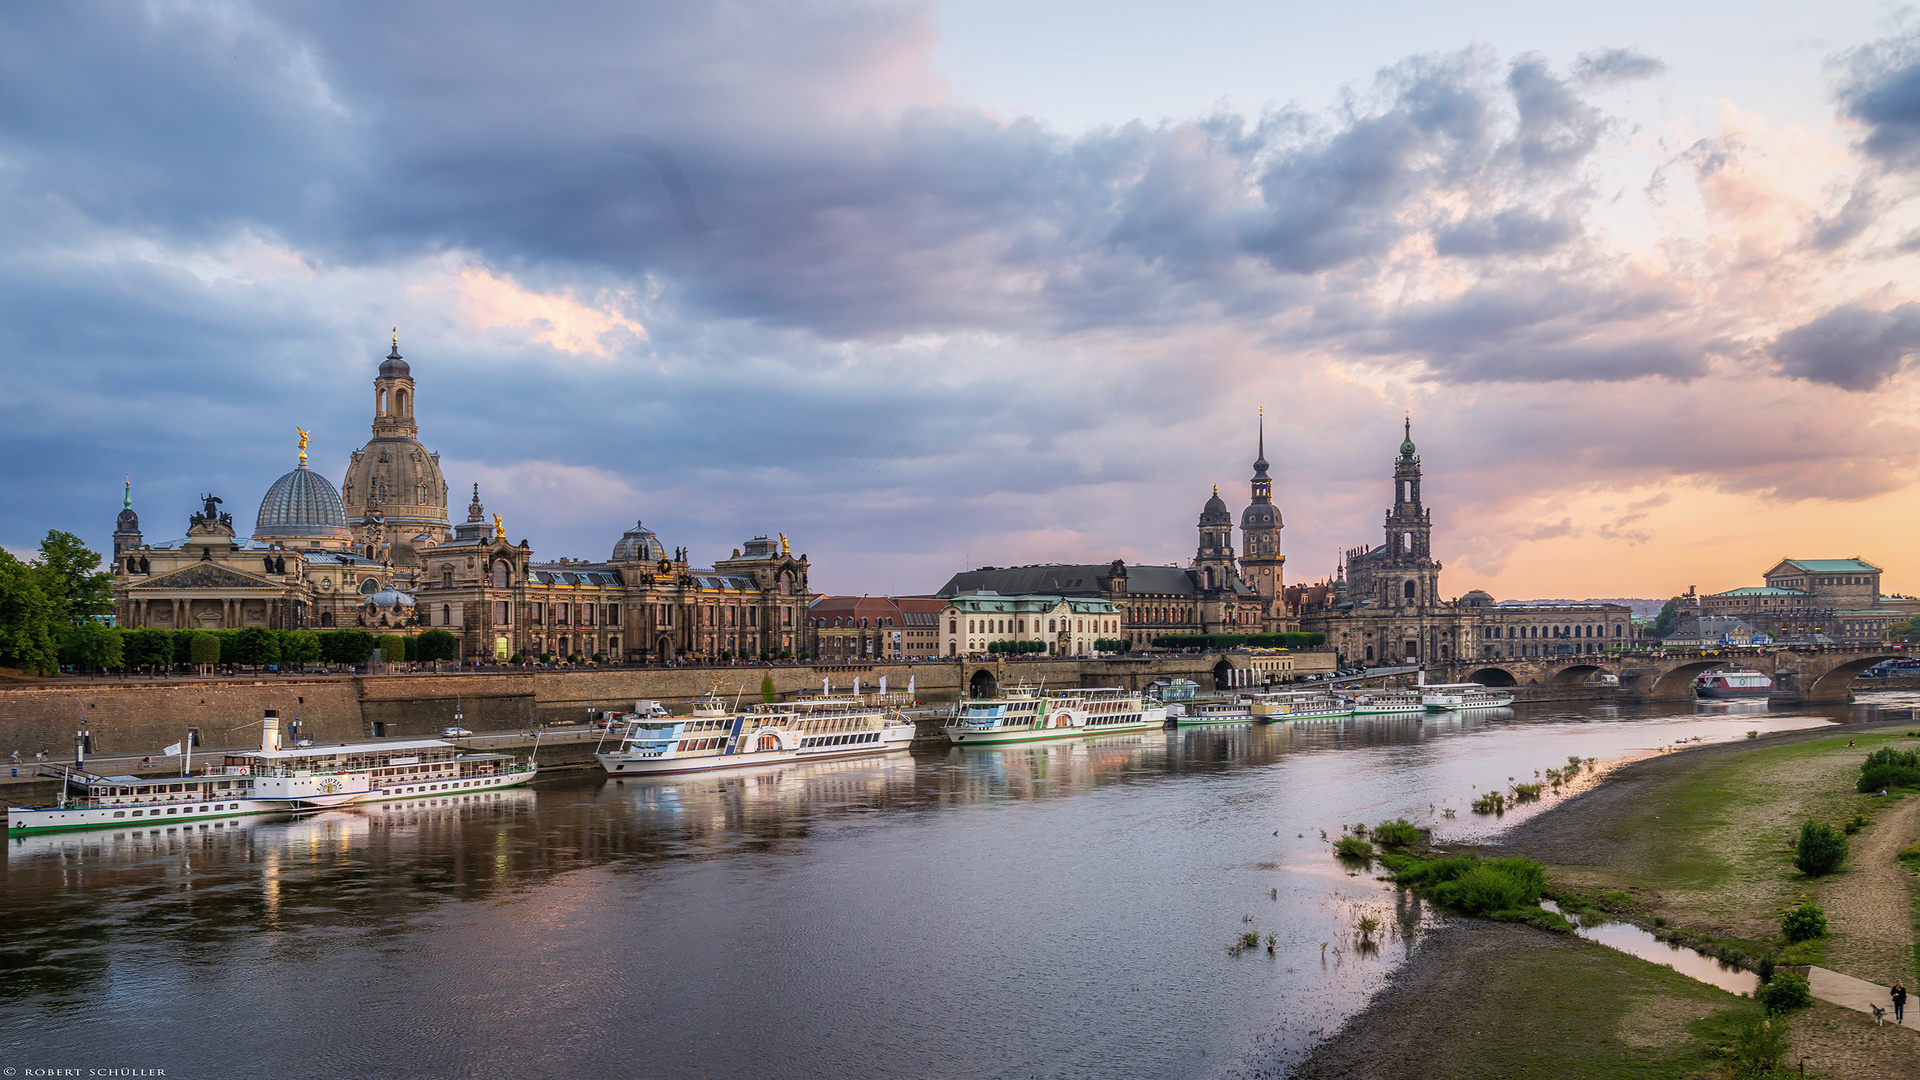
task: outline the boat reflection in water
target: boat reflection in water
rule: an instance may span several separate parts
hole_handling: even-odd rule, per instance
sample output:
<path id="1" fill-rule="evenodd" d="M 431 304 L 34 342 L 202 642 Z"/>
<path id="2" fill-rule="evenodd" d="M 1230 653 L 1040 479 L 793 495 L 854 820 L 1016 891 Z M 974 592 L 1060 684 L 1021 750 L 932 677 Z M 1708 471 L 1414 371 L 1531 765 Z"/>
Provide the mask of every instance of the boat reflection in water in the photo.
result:
<path id="1" fill-rule="evenodd" d="M 297 812 L 208 821 L 204 820 L 142 828 L 17 834 L 7 837 L 8 859 L 17 865 L 29 859 L 50 859 L 66 864 L 131 862 L 203 848 L 261 830 L 299 820 Z"/>

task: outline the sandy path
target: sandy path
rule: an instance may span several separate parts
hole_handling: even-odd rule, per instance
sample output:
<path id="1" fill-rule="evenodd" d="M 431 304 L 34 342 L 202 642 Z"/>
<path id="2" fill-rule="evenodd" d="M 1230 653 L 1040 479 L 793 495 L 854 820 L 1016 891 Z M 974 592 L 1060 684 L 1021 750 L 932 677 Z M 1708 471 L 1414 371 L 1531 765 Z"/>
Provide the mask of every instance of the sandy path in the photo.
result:
<path id="1" fill-rule="evenodd" d="M 1830 935 L 1823 966 L 1884 986 L 1901 979 L 1912 988 L 1915 983 L 1913 913 L 1910 889 L 1911 872 L 1895 861 L 1899 851 L 1912 842 L 1920 828 L 1920 797 L 1909 796 L 1878 817 L 1871 826 L 1852 838 L 1845 869 L 1820 884 L 1820 902 L 1827 914 Z"/>

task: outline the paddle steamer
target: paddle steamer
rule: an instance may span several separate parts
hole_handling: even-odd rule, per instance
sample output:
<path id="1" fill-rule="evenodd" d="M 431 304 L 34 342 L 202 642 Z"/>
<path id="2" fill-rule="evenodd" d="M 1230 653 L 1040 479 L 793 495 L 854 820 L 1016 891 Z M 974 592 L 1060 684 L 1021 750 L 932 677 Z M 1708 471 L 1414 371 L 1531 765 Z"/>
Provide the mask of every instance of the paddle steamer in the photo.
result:
<path id="1" fill-rule="evenodd" d="M 625 727 L 617 750 L 594 756 L 611 777 L 668 775 L 808 760 L 842 758 L 904 750 L 913 739 L 914 723 L 896 709 L 852 699 L 814 699 L 756 705 L 742 712 L 708 698 L 687 717 L 637 718 Z"/>

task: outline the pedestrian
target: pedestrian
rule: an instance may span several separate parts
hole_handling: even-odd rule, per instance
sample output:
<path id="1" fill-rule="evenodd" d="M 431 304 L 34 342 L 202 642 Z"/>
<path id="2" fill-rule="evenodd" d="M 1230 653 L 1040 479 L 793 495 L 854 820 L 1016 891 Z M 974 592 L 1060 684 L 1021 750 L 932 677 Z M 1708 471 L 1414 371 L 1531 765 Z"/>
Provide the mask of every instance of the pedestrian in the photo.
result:
<path id="1" fill-rule="evenodd" d="M 1902 983 L 1897 980 L 1889 992 L 1893 1005 L 1896 1024 L 1901 1024 L 1903 1020 L 1903 1011 L 1907 993 Z"/>
<path id="2" fill-rule="evenodd" d="M 21 761 L 21 754 L 17 749 L 12 751 L 11 756 L 11 763 L 14 765 L 18 765 Z"/>

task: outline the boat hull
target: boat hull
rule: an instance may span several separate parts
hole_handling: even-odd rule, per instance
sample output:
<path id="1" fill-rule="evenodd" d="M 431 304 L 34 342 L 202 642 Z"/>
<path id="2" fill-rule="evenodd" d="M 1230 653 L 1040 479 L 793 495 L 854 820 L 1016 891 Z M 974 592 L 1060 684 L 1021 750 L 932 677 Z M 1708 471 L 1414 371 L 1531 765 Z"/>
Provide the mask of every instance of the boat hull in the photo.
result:
<path id="1" fill-rule="evenodd" d="M 109 828 L 143 828 L 257 815 L 297 812 L 301 809 L 276 800 L 241 799 L 201 804 L 153 805 L 130 809 L 126 807 L 11 807 L 8 812 L 8 834 L 17 835 Z"/>
<path id="2" fill-rule="evenodd" d="M 781 750 L 679 757 L 659 757 L 637 758 L 619 752 L 594 755 L 611 778 L 628 778 L 675 775 L 779 764 L 794 764 L 820 760 L 839 760 L 905 751 L 909 747 L 906 741 L 884 741 L 878 744 L 811 750 Z"/>
<path id="3" fill-rule="evenodd" d="M 1764 698 L 1770 696 L 1772 689 L 1771 685 L 1763 687 L 1716 688 L 1696 687 L 1695 691 L 1698 697 L 1713 699 L 1742 698 Z"/>

